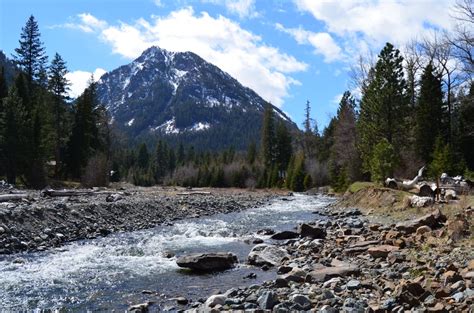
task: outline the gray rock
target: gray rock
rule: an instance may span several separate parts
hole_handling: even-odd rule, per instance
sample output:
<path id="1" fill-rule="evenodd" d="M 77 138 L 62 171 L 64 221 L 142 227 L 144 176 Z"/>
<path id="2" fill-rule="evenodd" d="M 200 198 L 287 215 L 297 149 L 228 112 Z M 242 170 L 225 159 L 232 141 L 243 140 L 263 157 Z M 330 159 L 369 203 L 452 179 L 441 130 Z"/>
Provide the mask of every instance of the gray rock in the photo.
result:
<path id="1" fill-rule="evenodd" d="M 289 255 L 286 250 L 273 245 L 264 244 L 260 244 L 253 247 L 248 256 L 248 263 L 252 265 L 263 266 L 261 265 L 275 266 L 280 265 L 283 260 L 289 258 Z"/>
<path id="2" fill-rule="evenodd" d="M 217 305 L 224 305 L 227 298 L 226 296 L 221 294 L 216 294 L 218 295 L 213 295 L 208 298 L 205 303 L 205 306 L 209 308 L 212 308 L 216 306 Z"/>
<path id="3" fill-rule="evenodd" d="M 272 291 L 265 291 L 258 299 L 257 301 L 260 308 L 266 310 L 271 310 L 278 302 L 278 298 L 276 294 Z"/>
<path id="4" fill-rule="evenodd" d="M 295 232 L 291 231 L 282 231 L 277 233 L 276 233 L 270 237 L 271 239 L 278 240 L 282 240 L 293 239 L 299 237 L 299 234 Z"/>
<path id="5" fill-rule="evenodd" d="M 451 296 L 451 297 L 454 301 L 458 302 L 462 302 L 462 301 L 464 298 L 465 297 L 464 292 L 458 292 Z"/>
<path id="6" fill-rule="evenodd" d="M 237 256 L 232 253 L 219 252 L 213 253 L 192 254 L 184 256 L 178 258 L 176 262 L 178 266 L 198 271 L 216 271 L 225 270 L 233 267 L 238 261 Z"/>
<path id="7" fill-rule="evenodd" d="M 296 294 L 291 297 L 292 301 L 293 302 L 300 305 L 303 309 L 304 310 L 306 310 L 310 308 L 311 306 L 311 302 L 308 297 L 304 295 Z"/>
<path id="8" fill-rule="evenodd" d="M 326 236 L 326 231 L 323 229 L 319 227 L 312 226 L 304 223 L 304 224 L 299 225 L 298 228 L 297 232 L 299 233 L 301 237 L 307 237 L 315 239 L 324 239 Z"/>
<path id="9" fill-rule="evenodd" d="M 346 285 L 347 289 L 350 290 L 354 290 L 359 289 L 361 285 L 360 281 L 356 280 L 352 279 L 354 280 L 350 280 Z"/>

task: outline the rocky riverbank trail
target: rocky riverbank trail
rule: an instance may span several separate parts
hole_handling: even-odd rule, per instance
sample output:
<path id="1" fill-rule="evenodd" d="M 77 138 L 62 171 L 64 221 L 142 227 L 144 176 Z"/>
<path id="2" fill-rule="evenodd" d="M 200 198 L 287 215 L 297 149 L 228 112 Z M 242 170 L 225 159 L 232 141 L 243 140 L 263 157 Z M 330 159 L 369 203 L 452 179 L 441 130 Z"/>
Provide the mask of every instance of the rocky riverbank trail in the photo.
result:
<path id="1" fill-rule="evenodd" d="M 259 191 L 251 192 L 243 190 L 227 189 L 220 190 L 212 189 L 202 190 L 198 189 L 190 191 L 184 188 L 168 188 L 154 187 L 144 188 L 134 187 L 125 189 L 68 190 L 20 191 L 27 196 L 4 201 L 0 203 L 0 255 L 29 251 L 40 251 L 59 246 L 74 240 L 97 238 L 115 232 L 131 231 L 149 228 L 162 224 L 171 224 L 176 220 L 186 218 L 195 218 L 220 213 L 228 213 L 261 206 L 276 197 L 275 193 Z M 18 191 L 9 189 L 7 195 L 19 195 Z"/>
<path id="2" fill-rule="evenodd" d="M 408 310 L 420 310 L 426 312 L 474 312 L 474 253 L 472 240 L 456 241 L 449 227 L 451 222 L 438 210 L 417 219 L 390 225 L 372 223 L 356 209 L 327 209 L 325 213 L 332 218 L 298 227 L 299 238 L 275 241 L 257 245 L 250 253 L 248 262 L 260 266 L 276 268 L 279 275 L 277 279 L 245 288 L 237 288 L 213 295 L 205 301 L 191 303 L 188 312 L 213 312 L 245 310 L 251 312 L 293 312 L 297 311 L 332 312 L 402 312 Z M 472 210 L 467 209 L 464 223 L 472 222 Z M 469 230 L 469 225 L 462 225 L 465 230 Z"/>

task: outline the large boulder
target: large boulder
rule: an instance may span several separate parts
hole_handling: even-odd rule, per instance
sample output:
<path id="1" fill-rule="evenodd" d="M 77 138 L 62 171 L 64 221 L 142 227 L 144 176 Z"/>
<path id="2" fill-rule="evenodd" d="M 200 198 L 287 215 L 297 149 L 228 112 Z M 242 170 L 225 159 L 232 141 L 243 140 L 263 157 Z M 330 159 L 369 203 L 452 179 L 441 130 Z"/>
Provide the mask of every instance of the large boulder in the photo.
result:
<path id="1" fill-rule="evenodd" d="M 299 234 L 295 232 L 291 231 L 282 231 L 280 232 L 276 233 L 270 237 L 272 238 L 270 239 L 278 240 L 282 240 L 293 239 L 299 237 Z"/>
<path id="2" fill-rule="evenodd" d="M 302 237 L 307 237 L 315 239 L 324 239 L 326 236 L 326 231 L 322 228 L 303 223 L 304 224 L 299 225 L 297 230 L 298 234 Z"/>
<path id="3" fill-rule="evenodd" d="M 263 266 L 263 265 L 274 266 L 280 265 L 283 260 L 289 258 L 287 251 L 279 247 L 273 245 L 263 244 L 255 245 L 248 255 L 248 263 L 252 265 Z"/>
<path id="4" fill-rule="evenodd" d="M 399 247 L 390 245 L 380 245 L 372 247 L 371 247 L 367 250 L 370 255 L 375 258 L 386 258 L 390 252 L 399 250 Z"/>
<path id="5" fill-rule="evenodd" d="M 442 223 L 446 221 L 446 217 L 443 215 L 439 209 L 438 209 L 433 212 L 414 220 L 410 220 L 402 222 L 396 224 L 396 229 L 399 231 L 405 232 L 406 234 L 410 234 L 415 232 L 419 227 L 425 225 L 434 228 L 438 226 Z"/>
<path id="6" fill-rule="evenodd" d="M 228 269 L 232 268 L 234 264 L 238 262 L 237 256 L 232 253 L 219 252 L 215 253 L 208 253 L 192 254 L 184 256 L 179 257 L 176 262 L 178 266 L 191 269 L 197 271 L 219 271 Z"/>
<path id="7" fill-rule="evenodd" d="M 344 277 L 352 275 L 360 275 L 360 270 L 357 266 L 350 264 L 345 265 L 319 268 L 309 273 L 312 279 L 317 282 L 324 282 L 332 278 L 337 277 Z"/>

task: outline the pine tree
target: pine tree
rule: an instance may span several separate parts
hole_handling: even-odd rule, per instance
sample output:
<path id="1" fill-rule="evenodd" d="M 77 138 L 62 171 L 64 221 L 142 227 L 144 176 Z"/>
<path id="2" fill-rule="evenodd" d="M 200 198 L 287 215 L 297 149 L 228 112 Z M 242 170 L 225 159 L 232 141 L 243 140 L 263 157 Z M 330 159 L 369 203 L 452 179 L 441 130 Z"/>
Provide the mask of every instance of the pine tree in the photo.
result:
<path id="1" fill-rule="evenodd" d="M 20 47 L 15 49 L 16 55 L 13 56 L 15 63 L 26 73 L 29 83 L 31 83 L 38 80 L 46 66 L 47 58 L 45 49 L 40 39 L 40 34 L 38 25 L 33 15 L 31 15 L 22 30 L 19 41 Z"/>
<path id="2" fill-rule="evenodd" d="M 254 141 L 253 142 L 252 140 L 247 149 L 247 158 L 246 156 L 247 163 L 251 165 L 254 164 L 256 157 L 257 153 L 256 149 L 256 145 Z"/>
<path id="3" fill-rule="evenodd" d="M 397 161 L 395 156 L 395 152 L 393 147 L 386 138 L 382 138 L 380 142 L 375 145 L 374 149 L 370 163 L 370 171 L 372 176 L 372 180 L 376 182 L 380 182 L 384 181 L 388 177 L 393 177 L 393 172 Z"/>
<path id="4" fill-rule="evenodd" d="M 68 166 L 73 178 L 80 178 L 82 172 L 91 156 L 100 151 L 105 151 L 109 148 L 105 146 L 108 141 L 101 137 L 100 128 L 107 121 L 103 116 L 104 112 L 103 108 L 98 102 L 96 91 L 96 84 L 91 76 L 89 85 L 82 94 L 76 101 L 74 111 L 74 118 L 71 135 L 68 144 Z"/>
<path id="5" fill-rule="evenodd" d="M 474 83 L 471 83 L 469 94 L 464 97 L 461 101 L 459 112 L 459 145 L 460 151 L 469 170 L 474 171 Z"/>
<path id="6" fill-rule="evenodd" d="M 56 53 L 51 63 L 49 70 L 48 90 L 53 94 L 52 108 L 54 119 L 54 126 L 55 134 L 54 139 L 55 143 L 54 152 L 56 164 L 55 169 L 55 177 L 58 177 L 59 171 L 63 157 L 62 158 L 61 152 L 63 151 L 66 138 L 65 132 L 65 102 L 68 98 L 69 83 L 66 77 L 68 71 L 65 62 L 60 55 Z"/>
<path id="7" fill-rule="evenodd" d="M 169 168 L 169 152 L 167 146 L 165 142 L 161 140 L 159 140 L 159 141 L 156 148 L 155 161 L 155 178 L 157 182 L 161 182 L 163 177 L 164 177 L 167 172 Z"/>
<path id="8" fill-rule="evenodd" d="M 180 143 L 178 148 L 177 157 L 177 164 L 180 165 L 184 164 L 185 160 L 185 152 L 184 147 L 182 143 Z"/>
<path id="9" fill-rule="evenodd" d="M 354 181 L 360 177 L 360 164 L 359 157 L 356 145 L 357 138 L 356 133 L 356 122 L 355 101 L 349 91 L 346 91 L 341 99 L 334 124 L 333 144 L 330 149 L 330 177 L 333 187 L 341 182 L 339 176 L 343 175 L 345 181 Z"/>
<path id="10" fill-rule="evenodd" d="M 421 85 L 416 110 L 416 150 L 421 158 L 426 162 L 430 162 L 434 147 L 436 138 L 441 135 L 442 130 L 443 106 L 443 99 L 441 79 L 434 74 L 435 70 L 430 62 L 425 68 L 421 78 Z"/>
<path id="11" fill-rule="evenodd" d="M 261 147 L 262 155 L 263 162 L 265 166 L 270 169 L 275 161 L 275 132 L 274 119 L 273 108 L 271 104 L 268 102 L 265 108 L 263 122 L 261 139 L 262 141 Z"/>
<path id="12" fill-rule="evenodd" d="M 395 153 L 399 152 L 402 148 L 407 136 L 406 118 L 408 109 L 408 100 L 406 96 L 406 84 L 402 65 L 403 59 L 399 51 L 393 47 L 390 43 L 387 43 L 380 53 L 375 69 L 374 75 L 363 95 L 360 107 L 360 116 L 357 127 L 360 138 L 359 148 L 363 162 L 364 169 L 369 171 L 375 142 L 379 142 L 383 139 L 387 140 L 389 144 L 393 146 Z"/>
<path id="13" fill-rule="evenodd" d="M 292 139 L 290 134 L 285 124 L 281 120 L 278 124 L 276 131 L 276 143 L 275 147 L 276 157 L 276 162 L 278 166 L 278 171 L 282 172 L 286 171 L 289 162 L 293 152 L 292 145 Z"/>
<path id="14" fill-rule="evenodd" d="M 144 170 L 148 169 L 149 165 L 149 160 L 150 158 L 146 143 L 142 143 L 139 148 L 137 158 L 137 164 L 140 169 Z"/>
<path id="15" fill-rule="evenodd" d="M 8 96 L 8 86 L 5 75 L 5 68 L 2 66 L 1 65 L 0 72 L 0 101 L 4 98 Z M 1 112 L 2 106 L 2 105 L 0 102 L 0 114 L 2 111 Z"/>
<path id="16" fill-rule="evenodd" d="M 294 165 L 294 169 L 292 175 L 291 186 L 291 190 L 298 192 L 300 192 L 304 191 L 304 180 L 306 175 L 304 167 L 304 157 L 305 156 L 301 155 L 296 158 Z"/>
<path id="17" fill-rule="evenodd" d="M 24 152 L 26 139 L 25 127 L 24 125 L 26 121 L 26 111 L 18 92 L 16 85 L 13 85 L 10 89 L 7 97 L 3 99 L 5 111 L 0 117 L 0 153 L 2 164 L 4 163 L 7 180 L 8 183 L 15 184 L 17 177 L 22 174 L 22 170 L 26 161 Z"/>

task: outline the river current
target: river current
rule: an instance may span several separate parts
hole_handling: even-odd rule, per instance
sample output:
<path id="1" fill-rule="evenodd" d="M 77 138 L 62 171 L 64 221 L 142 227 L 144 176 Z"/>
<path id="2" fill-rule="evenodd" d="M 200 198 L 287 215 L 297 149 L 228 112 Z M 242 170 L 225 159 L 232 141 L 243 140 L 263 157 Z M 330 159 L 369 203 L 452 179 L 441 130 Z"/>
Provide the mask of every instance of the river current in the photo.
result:
<path id="1" fill-rule="evenodd" d="M 113 234 L 103 238 L 73 242 L 59 248 L 41 252 L 25 253 L 0 257 L 0 310 L 25 310 L 62 309 L 79 312 L 92 311 L 108 312 L 112 310 L 125 311 L 130 305 L 148 301 L 156 302 L 150 309 L 160 311 L 181 308 L 173 298 L 181 296 L 194 301 L 219 291 L 223 292 L 231 288 L 259 283 L 276 277 L 275 270 L 265 271 L 245 264 L 246 258 L 253 245 L 251 241 L 257 237 L 270 242 L 268 236 L 256 235 L 257 231 L 264 228 L 270 228 L 276 231 L 293 229 L 297 224 L 323 218 L 317 214 L 318 209 L 326 206 L 334 200 L 324 196 L 313 196 L 297 194 L 291 197 L 276 199 L 264 206 L 239 212 L 176 221 L 173 225 L 161 226 L 146 230 Z M 240 263 L 236 268 L 220 273 L 197 275 L 181 269 L 177 266 L 175 257 L 169 258 L 169 254 L 178 256 L 189 253 L 214 251 L 233 252 L 238 256 Z M 250 273 L 258 274 L 256 279 L 244 279 Z"/>

